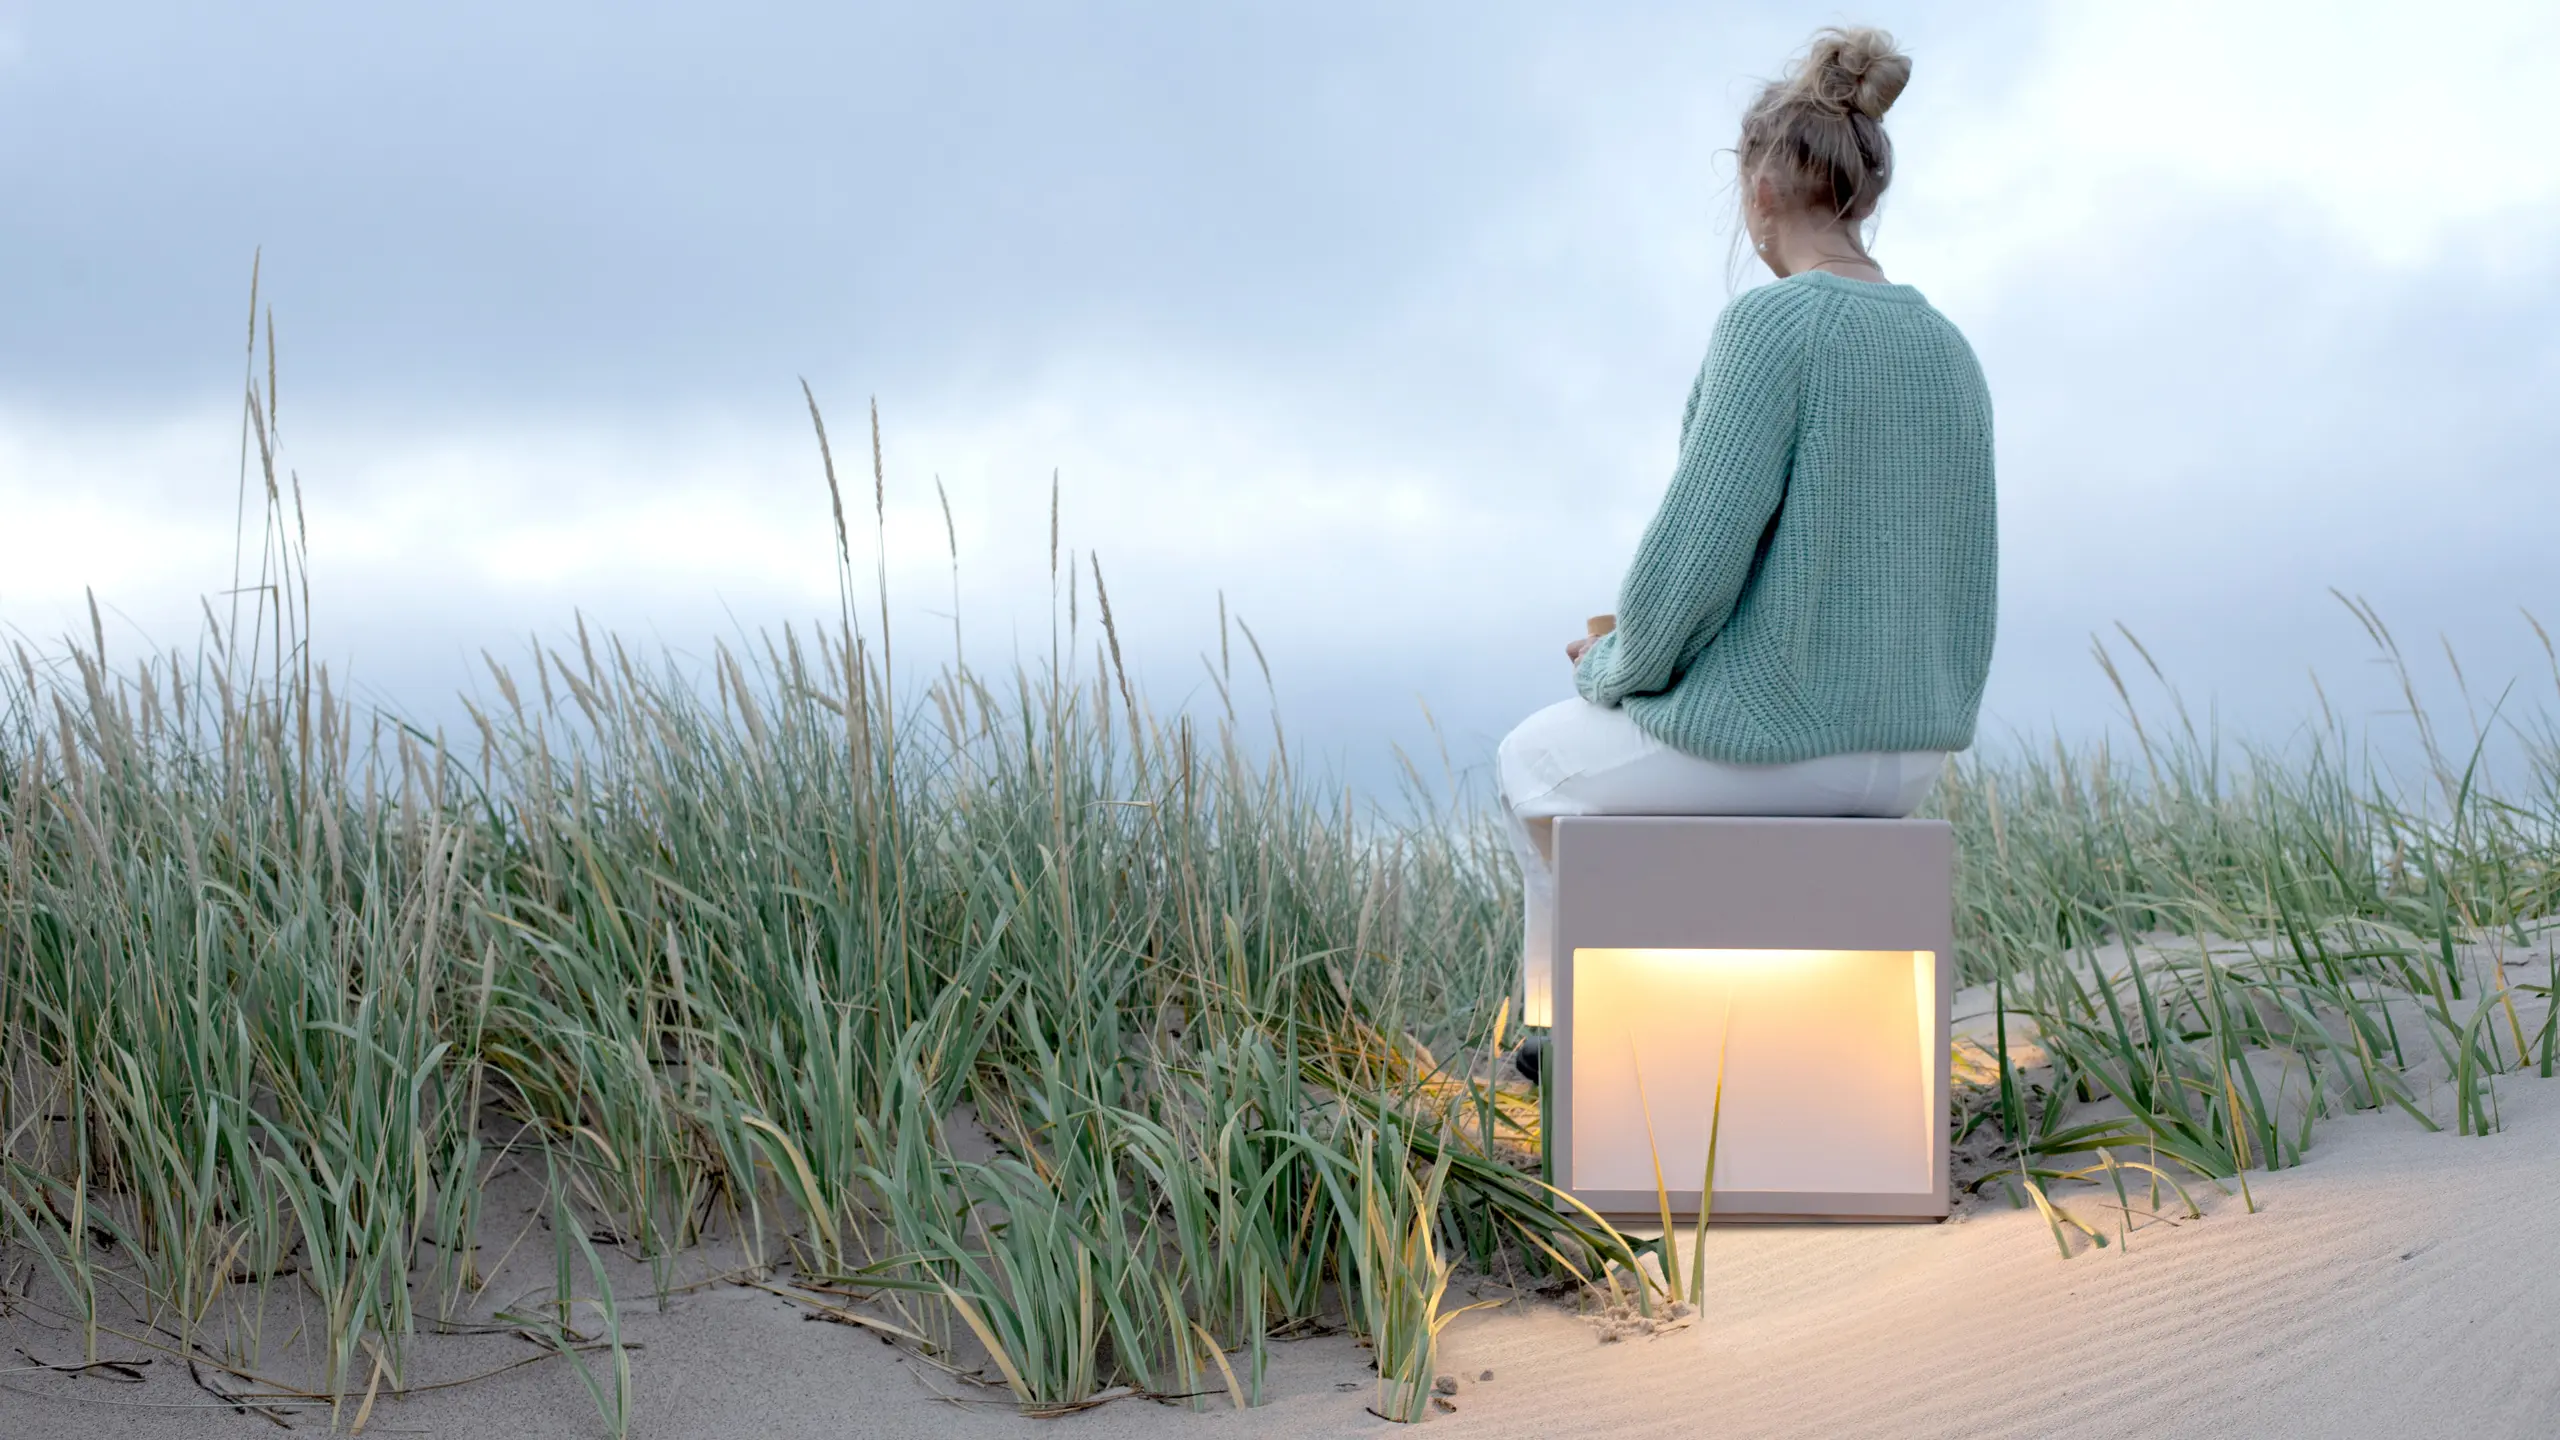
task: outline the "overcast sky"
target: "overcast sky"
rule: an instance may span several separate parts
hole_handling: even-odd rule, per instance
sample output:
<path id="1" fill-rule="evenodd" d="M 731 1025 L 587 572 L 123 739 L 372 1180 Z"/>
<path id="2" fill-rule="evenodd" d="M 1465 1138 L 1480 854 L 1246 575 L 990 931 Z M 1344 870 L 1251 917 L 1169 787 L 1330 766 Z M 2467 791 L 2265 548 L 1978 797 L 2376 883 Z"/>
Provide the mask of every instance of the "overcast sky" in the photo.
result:
<path id="1" fill-rule="evenodd" d="M 0 626 L 42 639 L 84 621 L 85 587 L 111 607 L 110 645 L 189 640 L 200 596 L 228 584 L 248 263 L 258 246 L 281 341 L 283 448 L 307 490 L 320 650 L 397 705 L 438 713 L 478 650 L 563 632 L 575 613 L 695 653 L 715 634 L 834 612 L 833 541 L 797 377 L 809 378 L 849 455 L 875 395 L 885 424 L 890 578 L 916 654 L 950 608 L 937 475 L 951 496 L 972 659 L 1046 650 L 1048 482 L 1061 475 L 1068 544 L 1101 553 L 1125 643 L 1160 703 L 1193 696 L 1222 593 L 1268 646 L 1289 721 L 1362 775 L 1436 713 L 1461 765 L 1570 683 L 1559 646 L 1612 600 L 1620 570 L 1670 471 L 1682 398 L 1732 283 L 1727 157 L 1741 106 L 1819 23 L 1870 19 L 1903 38 L 1916 75 L 1889 122 L 1902 156 L 1877 252 L 1973 338 L 1999 409 L 2004 604 L 1985 733 L 2095 735 L 2115 706 L 2087 644 L 2121 621 L 2227 729 L 2275 740 L 2316 709 L 2307 672 L 2359 713 L 2388 701 L 2332 588 L 2370 597 L 2436 677 L 2449 638 L 2484 704 L 2512 677 L 2533 706 L 2553 682 L 2521 609 L 2560 622 L 2550 498 L 2560 425 L 2560 188 L 2545 95 L 2560 6 L 2355 4 L 1359 5 L 332 4 L 0 3 Z"/>

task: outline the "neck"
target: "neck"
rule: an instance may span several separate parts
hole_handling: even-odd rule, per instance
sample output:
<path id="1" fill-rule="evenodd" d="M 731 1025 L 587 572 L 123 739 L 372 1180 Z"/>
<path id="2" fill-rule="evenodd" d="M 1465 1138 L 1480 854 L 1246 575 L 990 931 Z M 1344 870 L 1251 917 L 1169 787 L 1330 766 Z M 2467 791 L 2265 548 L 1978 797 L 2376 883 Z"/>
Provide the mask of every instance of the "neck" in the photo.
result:
<path id="1" fill-rule="evenodd" d="M 1882 283 L 1885 274 L 1867 254 L 1850 227 L 1805 216 L 1794 216 L 1771 225 L 1768 246 L 1760 252 L 1765 264 L 1780 278 L 1809 271 L 1822 271 L 1853 279 Z"/>

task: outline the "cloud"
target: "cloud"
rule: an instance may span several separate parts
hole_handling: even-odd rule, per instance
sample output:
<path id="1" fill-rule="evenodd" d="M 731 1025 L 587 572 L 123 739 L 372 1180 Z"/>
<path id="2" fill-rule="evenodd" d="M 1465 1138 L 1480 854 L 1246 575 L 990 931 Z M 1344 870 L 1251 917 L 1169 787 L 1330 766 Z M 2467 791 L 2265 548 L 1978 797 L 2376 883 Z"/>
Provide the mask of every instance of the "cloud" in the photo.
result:
<path id="1" fill-rule="evenodd" d="M 993 30 L 962 12 L 872 24 L 853 48 L 817 19 L 756 11 L 715 37 L 655 10 L 588 40 L 529 30 L 489 53 L 461 44 L 462 25 L 294 13 L 268 38 L 300 61 L 251 105 L 275 151 L 237 191 L 170 111 L 113 109 L 147 75 L 179 107 L 232 95 L 186 29 L 126 54 L 55 14 L 46 88 L 0 102 L 66 106 L 87 148 L 0 158 L 44 220 L 0 241 L 19 273 L 85 277 L 42 287 L 0 358 L 0 508 L 47 543 L 0 575 L 0 620 L 37 634 L 84 627 L 87 584 L 165 641 L 193 629 L 198 596 L 228 583 L 237 436 L 238 258 L 263 233 L 283 332 L 286 449 L 306 482 L 324 639 L 402 703 L 425 706 L 470 675 L 472 651 L 589 615 L 688 648 L 737 626 L 835 613 L 834 536 L 795 374 L 826 401 L 866 592 L 873 537 L 865 399 L 884 408 L 887 569 L 916 655 L 947 622 L 953 537 L 972 654 L 1047 653 L 1050 474 L 1060 475 L 1068 547 L 1101 554 L 1125 644 L 1160 697 L 1196 695 L 1221 593 L 1269 648 L 1293 724 L 1349 755 L 1428 743 L 1417 699 L 1431 703 L 1464 758 L 1566 683 L 1557 646 L 1609 597 L 1668 470 L 1679 403 L 1725 289 L 1718 150 L 1752 84 L 1802 39 L 1798 13 L 1488 12 L 1453 30 L 1422 13 L 1275 25 L 1140 7 L 1077 26 Z M 2560 180 L 2464 137 L 2532 134 L 2525 87 L 2480 82 L 2559 38 L 2544 7 L 2062 6 L 1925 7 L 1888 15 L 1921 62 L 1894 120 L 1903 163 L 1881 253 L 1968 329 L 1993 380 L 2002 436 L 2005 614 L 1990 706 L 1996 725 L 2093 734 L 2115 706 L 2086 643 L 2122 619 L 2186 685 L 2252 733 L 2281 732 L 2315 705 L 2303 668 L 2378 709 L 2363 637 L 2326 588 L 2371 594 L 2414 648 L 2443 631 L 2489 690 L 2542 664 L 2515 607 L 2537 600 L 2560 352 Z"/>
<path id="2" fill-rule="evenodd" d="M 2547 248 L 2538 243 L 2560 198 L 2560 169 L 2520 164 L 2507 137 L 2533 133 L 2546 106 L 2533 85 L 2518 82 L 2560 41 L 2560 13 L 2547 5 L 2498 1 L 2426 8 L 2372 3 L 2165 3 L 2130 8 L 2071 0 L 2045 13 L 2039 45 L 1979 104 L 1928 108 L 1899 137 L 1909 166 L 1932 177 L 1896 201 L 1896 241 L 1938 277 L 1942 290 L 1970 298 L 2007 287 L 2021 261 L 2040 269 L 2111 234 L 2192 225 L 2202 212 L 2226 223 L 2217 233 L 2233 260 L 2251 251 L 2253 223 L 2283 225 L 2324 253 L 2385 273 L 2419 273 L 2452 260 L 2495 276 L 2548 275 Z"/>

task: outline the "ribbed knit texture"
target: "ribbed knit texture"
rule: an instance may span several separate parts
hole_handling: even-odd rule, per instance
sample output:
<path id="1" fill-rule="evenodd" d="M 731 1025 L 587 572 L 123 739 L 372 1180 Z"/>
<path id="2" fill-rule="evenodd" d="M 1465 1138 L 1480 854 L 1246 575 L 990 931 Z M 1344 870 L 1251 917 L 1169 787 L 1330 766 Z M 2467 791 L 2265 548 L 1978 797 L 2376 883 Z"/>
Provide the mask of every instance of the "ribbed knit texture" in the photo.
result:
<path id="1" fill-rule="evenodd" d="M 1579 692 L 1594 705 L 1623 705 L 1638 727 L 1676 749 L 1730 763 L 1783 763 L 1848 751 L 1960 750 L 1971 743 L 1993 642 L 1997 600 L 1992 405 L 1977 362 L 1963 336 L 1912 287 L 1863 283 L 1813 271 L 1738 295 L 1722 312 L 1684 417 L 1679 465 L 1621 587 L 1616 630 L 1587 649 L 1575 672 Z"/>

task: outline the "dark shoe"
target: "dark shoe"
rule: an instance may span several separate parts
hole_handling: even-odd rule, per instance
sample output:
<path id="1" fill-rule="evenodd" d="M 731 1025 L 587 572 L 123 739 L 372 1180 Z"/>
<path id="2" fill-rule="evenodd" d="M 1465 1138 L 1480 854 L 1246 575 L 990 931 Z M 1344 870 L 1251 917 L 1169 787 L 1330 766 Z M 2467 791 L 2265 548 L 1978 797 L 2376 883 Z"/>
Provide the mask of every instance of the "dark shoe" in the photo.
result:
<path id="1" fill-rule="evenodd" d="M 1525 1037 L 1510 1058 L 1511 1065 L 1522 1077 L 1534 1083 L 1539 1079 L 1542 1061 L 1547 1045 L 1547 1036 L 1534 1034 Z"/>

